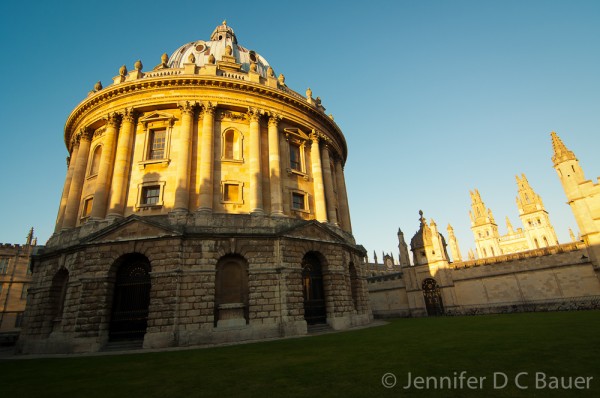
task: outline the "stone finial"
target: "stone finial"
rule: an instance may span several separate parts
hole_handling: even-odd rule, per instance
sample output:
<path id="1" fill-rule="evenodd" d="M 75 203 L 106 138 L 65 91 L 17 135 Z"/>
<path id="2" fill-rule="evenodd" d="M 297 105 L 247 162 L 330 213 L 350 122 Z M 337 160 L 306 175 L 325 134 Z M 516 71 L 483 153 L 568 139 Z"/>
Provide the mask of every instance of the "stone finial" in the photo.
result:
<path id="1" fill-rule="evenodd" d="M 312 91 L 309 87 L 308 89 L 307 87 L 306 94 L 307 99 L 312 99 Z"/>
<path id="2" fill-rule="evenodd" d="M 278 80 L 281 85 L 285 85 L 285 76 L 282 74 L 280 74 L 278 78 Z"/>
<path id="3" fill-rule="evenodd" d="M 228 56 L 232 56 L 232 52 L 233 52 L 231 45 L 227 45 L 225 49 L 226 55 Z"/>
<path id="4" fill-rule="evenodd" d="M 98 81 L 94 86 L 94 91 L 98 91 L 102 90 L 103 87 L 101 81 Z"/>
<path id="5" fill-rule="evenodd" d="M 250 71 L 255 72 L 257 72 L 257 63 L 255 62 L 251 62 L 250 67 Z"/>
<path id="6" fill-rule="evenodd" d="M 168 61 L 169 57 L 167 53 L 163 53 L 163 55 L 161 57 L 161 61 L 163 65 L 166 65 Z"/>
<path id="7" fill-rule="evenodd" d="M 315 101 L 316 101 L 317 105 L 319 106 L 321 105 L 321 101 L 320 97 L 317 97 Z"/>
<path id="8" fill-rule="evenodd" d="M 125 76 L 127 75 L 128 71 L 126 65 L 122 65 L 119 70 L 119 75 L 124 77 Z"/>
<path id="9" fill-rule="evenodd" d="M 143 65 L 141 61 L 142 60 L 138 60 L 134 63 L 134 67 L 136 71 L 141 71 L 143 67 Z"/>
<path id="10" fill-rule="evenodd" d="M 216 60 L 214 55 L 212 54 L 210 54 L 208 59 L 208 63 L 211 64 L 215 64 Z"/>
<path id="11" fill-rule="evenodd" d="M 268 77 L 275 77 L 275 73 L 273 68 L 270 65 L 267 70 L 267 73 Z"/>
<path id="12" fill-rule="evenodd" d="M 223 19 L 222 25 L 225 25 L 226 27 L 227 23 L 226 18 L 224 21 Z"/>
<path id="13" fill-rule="evenodd" d="M 196 59 L 193 53 L 190 53 L 189 57 L 188 58 L 188 62 L 191 63 L 195 63 L 196 61 Z"/>
<path id="14" fill-rule="evenodd" d="M 328 115 L 331 120 L 333 121 L 334 120 L 334 116 L 331 114 Z"/>

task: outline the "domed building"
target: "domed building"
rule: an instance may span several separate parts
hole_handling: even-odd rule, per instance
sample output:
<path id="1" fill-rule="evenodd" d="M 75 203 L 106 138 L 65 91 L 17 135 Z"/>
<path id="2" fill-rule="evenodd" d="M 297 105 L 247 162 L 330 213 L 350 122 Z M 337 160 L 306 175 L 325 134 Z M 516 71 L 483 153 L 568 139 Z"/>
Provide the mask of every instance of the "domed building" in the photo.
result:
<path id="1" fill-rule="evenodd" d="M 110 86 L 103 88 L 100 82 L 68 117 L 63 137 L 69 153 L 68 168 L 54 233 L 33 263 L 33 280 L 24 327 L 19 344 L 22 352 L 91 352 L 123 340 L 139 341 L 146 348 L 203 344 L 306 334 L 313 325 L 325 325 L 336 330 L 369 323 L 372 319 L 368 303 L 364 266 L 365 251 L 353 239 L 343 168 L 348 154 L 344 135 L 309 88 L 304 97 L 292 90 L 261 55 L 238 44 L 234 30 L 224 23 L 216 28 L 208 41 L 199 40 L 181 46 L 170 57 L 165 53 L 156 67 L 146 72 L 138 60 L 131 72 L 123 65 Z"/>

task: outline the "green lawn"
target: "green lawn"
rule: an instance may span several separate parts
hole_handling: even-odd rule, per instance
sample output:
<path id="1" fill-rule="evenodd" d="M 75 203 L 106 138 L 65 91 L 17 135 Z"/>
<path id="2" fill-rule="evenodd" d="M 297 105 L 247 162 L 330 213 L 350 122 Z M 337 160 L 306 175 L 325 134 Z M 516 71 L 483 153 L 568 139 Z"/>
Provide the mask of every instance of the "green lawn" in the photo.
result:
<path id="1" fill-rule="evenodd" d="M 242 345 L 157 353 L 47 359 L 7 360 L 0 362 L 0 392 L 3 397 L 208 397 L 212 396 L 225 397 L 412 397 L 600 397 L 600 311 L 583 311 L 577 312 L 538 313 L 463 317 L 448 317 L 392 320 L 388 325 L 347 332 Z M 433 377 L 459 375 L 464 370 L 466 377 L 485 377 L 482 389 L 438 389 L 404 389 L 410 372 L 412 376 Z M 593 377 L 588 390 L 536 389 L 536 372 L 544 373 L 547 385 L 553 377 Z M 506 388 L 494 390 L 493 379 L 494 372 L 502 372 L 510 378 Z M 382 376 L 388 372 L 396 375 L 397 385 L 389 389 L 382 387 Z M 516 389 L 513 380 L 518 372 L 528 372 L 519 379 L 528 390 Z"/>

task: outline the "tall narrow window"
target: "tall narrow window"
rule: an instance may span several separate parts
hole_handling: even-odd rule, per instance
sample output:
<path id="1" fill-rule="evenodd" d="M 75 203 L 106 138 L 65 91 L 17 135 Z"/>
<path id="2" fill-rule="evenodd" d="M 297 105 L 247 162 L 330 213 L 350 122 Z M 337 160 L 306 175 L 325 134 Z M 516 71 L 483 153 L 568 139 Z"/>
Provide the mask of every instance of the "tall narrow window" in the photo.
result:
<path id="1" fill-rule="evenodd" d="M 93 198 L 88 198 L 84 201 L 82 213 L 81 217 L 84 219 L 89 217 L 91 213 L 93 202 Z"/>
<path id="2" fill-rule="evenodd" d="M 302 172 L 301 152 L 300 147 L 301 146 L 294 144 L 296 143 L 290 143 L 289 147 L 290 153 L 290 168 L 297 171 Z"/>
<path id="3" fill-rule="evenodd" d="M 164 159 L 165 155 L 166 133 L 166 129 L 159 129 L 157 130 L 151 130 L 150 139 L 150 143 L 148 157 L 149 160 L 153 160 Z"/>
<path id="4" fill-rule="evenodd" d="M 8 265 L 8 259 L 6 258 L 0 258 L 0 274 L 5 274 L 7 273 Z"/>
<path id="5" fill-rule="evenodd" d="M 292 195 L 292 209 L 297 210 L 306 210 L 306 195 L 301 193 L 293 192 Z"/>
<path id="6" fill-rule="evenodd" d="M 549 243 L 546 237 L 544 236 L 543 235 L 543 239 L 545 246 L 545 247 L 549 247 Z"/>

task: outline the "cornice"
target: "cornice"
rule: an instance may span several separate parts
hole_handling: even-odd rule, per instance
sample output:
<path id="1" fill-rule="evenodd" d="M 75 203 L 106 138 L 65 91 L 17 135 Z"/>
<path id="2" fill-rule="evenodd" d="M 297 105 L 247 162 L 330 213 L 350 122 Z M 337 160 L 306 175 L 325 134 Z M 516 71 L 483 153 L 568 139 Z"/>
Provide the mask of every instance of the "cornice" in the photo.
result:
<path id="1" fill-rule="evenodd" d="M 65 142 L 69 142 L 72 130 L 81 119 L 89 112 L 116 99 L 132 96 L 147 90 L 171 90 L 175 88 L 191 88 L 196 87 L 217 88 L 239 92 L 245 92 L 265 96 L 293 107 L 306 114 L 316 119 L 321 123 L 331 128 L 332 133 L 336 134 L 343 146 L 343 159 L 347 158 L 347 143 L 341 130 L 331 118 L 304 100 L 299 94 L 295 93 L 298 97 L 287 92 L 261 84 L 215 76 L 180 76 L 163 76 L 154 78 L 142 79 L 110 86 L 103 89 L 81 102 L 71 113 L 66 121 L 64 133 Z M 160 101 L 167 100 L 174 103 L 181 98 L 189 98 L 189 96 L 180 96 L 176 94 L 167 97 L 157 98 L 149 97 L 150 103 L 154 98 Z M 211 97 L 199 95 L 198 99 Z M 135 103 L 126 105 L 127 107 L 136 106 Z M 146 101 L 140 101 L 140 105 L 146 103 Z M 191 101 L 198 98 L 190 98 Z"/>

